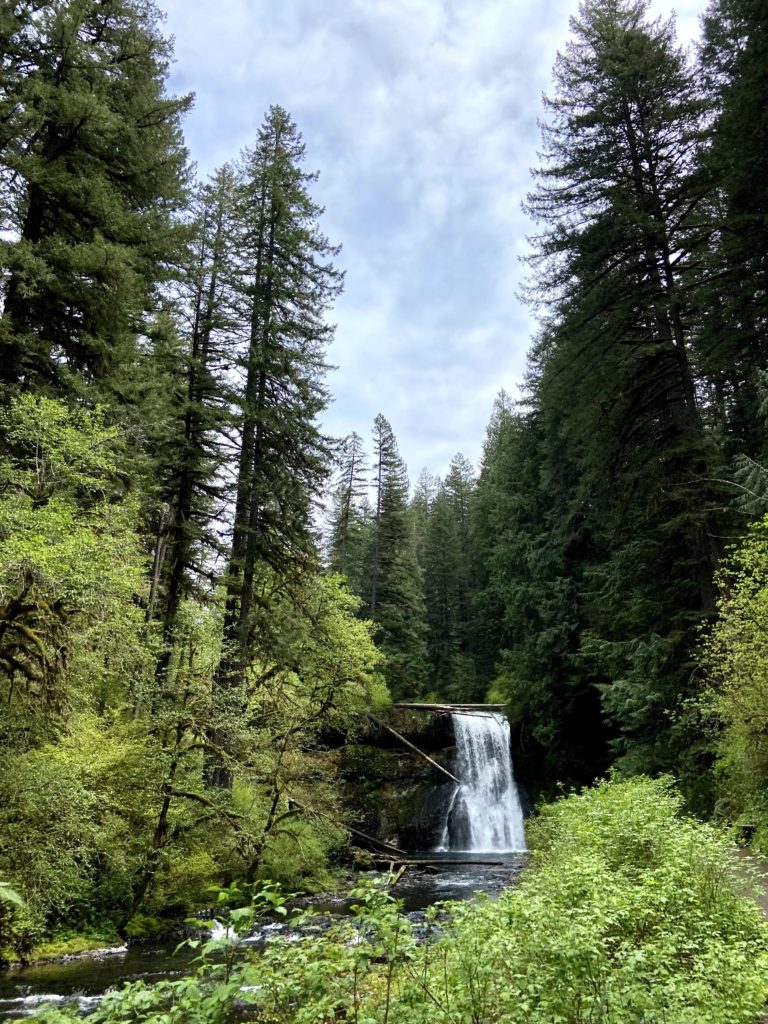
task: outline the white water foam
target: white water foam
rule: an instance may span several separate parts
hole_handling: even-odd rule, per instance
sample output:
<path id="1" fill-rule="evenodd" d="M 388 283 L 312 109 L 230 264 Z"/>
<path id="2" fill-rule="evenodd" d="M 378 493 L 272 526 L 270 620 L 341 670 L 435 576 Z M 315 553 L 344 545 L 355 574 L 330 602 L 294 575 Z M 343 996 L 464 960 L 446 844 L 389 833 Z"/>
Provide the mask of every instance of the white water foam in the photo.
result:
<path id="1" fill-rule="evenodd" d="M 508 853 L 526 851 L 522 811 L 511 762 L 509 724 L 501 714 L 488 712 L 453 714 L 452 720 L 457 750 L 455 773 L 462 783 L 455 789 L 447 808 L 445 821 L 438 851 L 481 853 Z"/>
<path id="2" fill-rule="evenodd" d="M 17 1020 L 36 1017 L 41 1009 L 45 1008 L 64 1005 L 76 1007 L 79 1014 L 85 1016 L 94 1011 L 102 999 L 104 995 L 87 996 L 74 994 L 65 996 L 60 994 L 46 993 L 39 993 L 25 996 L 10 998 L 0 998 L 0 1020 L 5 1019 Z"/>

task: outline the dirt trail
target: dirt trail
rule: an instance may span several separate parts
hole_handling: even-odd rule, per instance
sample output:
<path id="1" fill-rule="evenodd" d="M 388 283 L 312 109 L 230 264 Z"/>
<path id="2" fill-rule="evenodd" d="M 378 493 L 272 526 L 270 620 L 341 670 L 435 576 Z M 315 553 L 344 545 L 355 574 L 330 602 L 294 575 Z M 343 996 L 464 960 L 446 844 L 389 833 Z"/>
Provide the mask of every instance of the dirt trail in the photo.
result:
<path id="1" fill-rule="evenodd" d="M 742 861 L 758 874 L 759 887 L 759 891 L 756 895 L 756 901 L 760 907 L 764 916 L 768 919 L 768 862 L 755 856 L 745 849 L 741 849 L 736 853 L 737 858 Z"/>
<path id="2" fill-rule="evenodd" d="M 759 891 L 754 895 L 764 917 L 768 920 L 768 862 L 755 856 L 745 849 L 740 849 L 735 856 L 758 875 Z M 755 1024 L 768 1024 L 768 1014 L 763 1014 Z"/>

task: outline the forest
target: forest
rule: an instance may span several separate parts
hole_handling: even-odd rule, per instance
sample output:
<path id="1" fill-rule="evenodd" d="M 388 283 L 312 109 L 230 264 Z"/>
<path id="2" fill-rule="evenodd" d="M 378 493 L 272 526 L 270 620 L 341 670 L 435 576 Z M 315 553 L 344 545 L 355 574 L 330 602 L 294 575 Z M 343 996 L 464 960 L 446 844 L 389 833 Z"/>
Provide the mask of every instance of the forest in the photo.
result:
<path id="1" fill-rule="evenodd" d="M 5 963 L 148 936 L 211 905 L 211 892 L 262 894 L 232 916 L 233 928 L 283 904 L 276 892 L 332 890 L 352 856 L 337 750 L 398 701 L 504 704 L 517 774 L 540 810 L 530 830 L 538 866 L 498 902 L 457 909 L 434 950 L 412 934 L 380 888 L 359 890 L 370 937 L 356 946 L 347 934 L 265 954 L 254 989 L 258 1021 L 324 1021 L 687 1022 L 753 1022 L 767 998 L 768 929 L 730 887 L 724 829 L 748 835 L 754 855 L 768 854 L 768 16 L 760 0 L 711 0 L 691 53 L 678 46 L 673 19 L 653 19 L 646 0 L 584 0 L 555 66 L 541 129 L 541 155 L 525 204 L 534 237 L 524 296 L 538 323 L 519 400 L 500 390 L 490 414 L 480 466 L 458 453 L 443 480 L 425 468 L 412 486 L 386 411 L 344 439 L 325 435 L 333 306 L 345 283 L 314 192 L 318 175 L 290 112 L 271 105 L 252 144 L 202 181 L 182 134 L 193 97 L 167 91 L 173 48 L 152 0 L 7 0 L 0 9 L 0 957 Z M 102 1021 L 226 1021 L 244 978 L 220 966 L 181 989 L 140 990 L 97 1011 Z"/>

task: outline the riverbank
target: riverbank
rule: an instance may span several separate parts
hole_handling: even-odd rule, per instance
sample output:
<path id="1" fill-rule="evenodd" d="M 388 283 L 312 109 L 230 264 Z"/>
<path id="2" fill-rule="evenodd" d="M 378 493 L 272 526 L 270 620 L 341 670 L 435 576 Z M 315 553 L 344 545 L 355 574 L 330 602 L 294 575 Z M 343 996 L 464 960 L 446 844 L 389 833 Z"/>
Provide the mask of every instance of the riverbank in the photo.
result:
<path id="1" fill-rule="evenodd" d="M 236 911 L 207 950 L 215 958 L 185 979 L 168 977 L 150 985 L 146 976 L 106 998 L 93 1013 L 93 1024 L 124 1024 L 163 1017 L 217 1024 L 236 1011 L 239 1019 L 269 1019 L 276 1024 L 302 1024 L 325 1019 L 364 1019 L 372 1024 L 411 1024 L 428 1018 L 432 1024 L 449 1024 L 459 1019 L 493 1020 L 495 1024 L 551 1024 L 552 1020 L 598 1019 L 618 1023 L 663 1019 L 666 1024 L 754 1024 L 765 1011 L 768 994 L 768 925 L 754 900 L 744 895 L 743 877 L 732 847 L 717 829 L 680 815 L 681 800 L 670 787 L 643 777 L 627 781 L 605 783 L 544 808 L 529 829 L 535 851 L 532 869 L 495 901 L 482 898 L 425 910 L 415 920 L 378 884 L 363 885 L 353 894 L 354 912 L 326 928 L 294 937 L 291 922 L 275 923 L 274 936 L 251 955 L 242 953 L 246 929 L 252 931 L 248 910 Z M 59 1006 L 39 1019 L 46 1024 L 77 1022 L 79 1009 Z"/>
<path id="2" fill-rule="evenodd" d="M 100 950 L 90 949 L 16 967 L 0 976 L 0 1019 L 21 1019 L 37 1011 L 47 995 L 60 1009 L 69 1003 L 80 1012 L 91 1012 L 106 991 L 128 982 L 151 984 L 173 980 L 194 970 L 192 961 L 198 952 L 186 948 L 175 953 L 184 931 L 184 923 L 180 919 L 171 939 L 143 940 Z M 410 869 L 400 877 L 391 892 L 401 903 L 404 918 L 413 926 L 419 928 L 429 907 L 445 900 L 470 900 L 477 891 L 497 896 L 509 885 L 515 883 L 525 864 L 524 856 L 507 855 L 505 865 L 490 868 L 483 865 L 446 866 L 438 872 L 424 872 Z M 361 884 L 370 884 L 384 876 L 377 872 L 365 872 L 349 879 L 347 887 L 338 891 L 304 896 L 291 902 L 291 910 L 312 910 L 311 929 L 327 931 L 352 916 L 358 899 L 349 893 Z M 260 923 L 242 937 L 242 953 L 263 947 L 268 942 L 282 940 L 294 943 L 312 933 L 297 929 L 290 915 L 287 920 L 273 917 Z M 216 917 L 215 911 L 208 911 L 203 917 Z"/>
<path id="3" fill-rule="evenodd" d="M 64 962 L 76 959 L 96 958 L 121 952 L 127 949 L 127 944 L 116 935 L 105 938 L 96 939 L 83 935 L 78 935 L 70 938 L 48 941 L 33 948 L 28 957 L 12 959 L 5 965 L 5 969 L 16 970 L 41 963 Z"/>

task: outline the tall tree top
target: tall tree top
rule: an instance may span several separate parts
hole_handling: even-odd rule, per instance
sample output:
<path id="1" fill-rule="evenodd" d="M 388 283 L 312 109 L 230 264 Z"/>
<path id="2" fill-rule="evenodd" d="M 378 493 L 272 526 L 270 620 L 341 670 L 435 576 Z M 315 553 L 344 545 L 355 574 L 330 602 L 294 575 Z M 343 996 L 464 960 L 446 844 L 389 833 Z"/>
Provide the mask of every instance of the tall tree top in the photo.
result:
<path id="1" fill-rule="evenodd" d="M 6 277 L 3 289 L 4 316 L 0 326 L 0 375 L 8 384 L 61 381 L 63 369 L 116 385 L 118 367 L 127 365 L 155 288 L 176 262 L 183 232 L 175 215 L 186 205 L 187 157 L 181 134 L 180 120 L 192 97 L 170 97 L 164 88 L 173 48 L 161 32 L 158 8 L 145 0 L 73 0 L 53 3 L 5 5 L 0 26 L 0 227 L 9 234 L 0 246 Z"/>
<path id="2" fill-rule="evenodd" d="M 704 105 L 675 38 L 674 21 L 649 20 L 647 0 L 589 0 L 580 6 L 579 16 L 571 19 L 572 37 L 557 57 L 554 68 L 555 94 L 544 99 L 549 118 L 542 127 L 543 166 L 534 172 L 539 187 L 528 196 L 527 208 L 535 219 L 577 229 L 586 217 L 597 216 L 610 208 L 606 188 L 630 184 L 651 167 L 675 159 L 677 174 L 690 168 Z"/>

